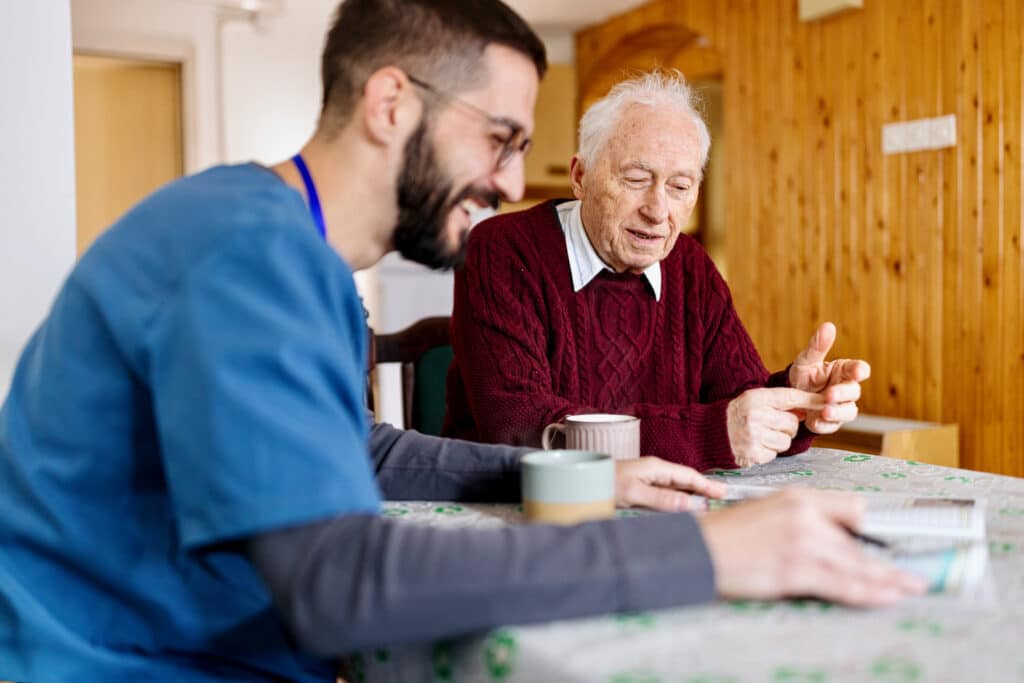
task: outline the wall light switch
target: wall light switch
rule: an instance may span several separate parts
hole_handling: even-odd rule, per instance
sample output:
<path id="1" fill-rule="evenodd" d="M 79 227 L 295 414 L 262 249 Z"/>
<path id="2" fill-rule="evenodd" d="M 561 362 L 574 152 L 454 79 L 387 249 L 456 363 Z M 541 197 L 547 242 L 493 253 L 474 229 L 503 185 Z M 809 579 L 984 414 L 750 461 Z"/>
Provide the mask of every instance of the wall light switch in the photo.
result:
<path id="1" fill-rule="evenodd" d="M 809 21 L 819 19 L 824 17 L 847 9 L 863 7 L 863 0 L 799 0 L 799 17 L 801 21 Z"/>
<path id="2" fill-rule="evenodd" d="M 882 152 L 887 155 L 956 146 L 956 118 L 954 114 L 938 117 L 898 122 L 882 125 Z"/>
<path id="3" fill-rule="evenodd" d="M 956 146 L 956 117 L 954 114 L 930 119 L 929 141 L 931 148 L 935 149 Z"/>
<path id="4" fill-rule="evenodd" d="M 903 151 L 917 151 L 929 148 L 929 143 L 930 123 L 928 119 L 919 119 L 904 123 L 904 146 Z"/>
<path id="5" fill-rule="evenodd" d="M 904 145 L 904 136 L 901 124 L 885 124 L 882 128 L 882 146 L 883 154 L 887 155 L 902 152 Z"/>

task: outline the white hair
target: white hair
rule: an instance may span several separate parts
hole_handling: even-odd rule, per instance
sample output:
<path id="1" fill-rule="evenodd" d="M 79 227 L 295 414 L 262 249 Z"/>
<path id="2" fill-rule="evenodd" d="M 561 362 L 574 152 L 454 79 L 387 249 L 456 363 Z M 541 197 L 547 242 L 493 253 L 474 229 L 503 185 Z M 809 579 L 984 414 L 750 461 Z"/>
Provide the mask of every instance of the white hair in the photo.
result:
<path id="1" fill-rule="evenodd" d="M 586 167 L 592 167 L 625 110 L 632 106 L 667 106 L 688 114 L 696 125 L 700 149 L 701 169 L 706 165 L 711 141 L 707 126 L 698 110 L 700 103 L 699 97 L 687 83 L 682 73 L 675 69 L 654 71 L 616 84 L 609 93 L 589 107 L 580 121 L 578 156 Z"/>

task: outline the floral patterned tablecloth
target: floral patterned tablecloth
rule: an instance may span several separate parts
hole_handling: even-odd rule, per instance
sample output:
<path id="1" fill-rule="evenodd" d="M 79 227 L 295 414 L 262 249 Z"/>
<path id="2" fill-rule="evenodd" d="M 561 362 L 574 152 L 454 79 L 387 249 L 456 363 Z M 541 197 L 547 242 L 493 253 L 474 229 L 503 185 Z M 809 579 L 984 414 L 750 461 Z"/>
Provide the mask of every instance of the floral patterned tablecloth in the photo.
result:
<path id="1" fill-rule="evenodd" d="M 778 602 L 722 601 L 709 606 L 619 614 L 524 627 L 505 627 L 474 638 L 406 648 L 383 649 L 358 655 L 349 662 L 351 683 L 385 681 L 544 683 L 730 683 L 753 682 L 820 683 L 844 681 L 887 683 L 918 681 L 964 682 L 985 681 L 1024 681 L 1024 480 L 882 457 L 813 448 L 806 453 L 739 472 L 723 472 L 715 475 L 730 482 L 777 486 L 801 485 L 825 489 L 984 498 L 987 502 L 991 599 L 970 601 L 930 595 L 883 610 L 854 610 L 810 600 Z M 406 502 L 386 504 L 384 514 L 418 523 L 448 526 L 490 526 L 523 522 L 518 506 Z M 620 509 L 620 517 L 645 513 Z"/>

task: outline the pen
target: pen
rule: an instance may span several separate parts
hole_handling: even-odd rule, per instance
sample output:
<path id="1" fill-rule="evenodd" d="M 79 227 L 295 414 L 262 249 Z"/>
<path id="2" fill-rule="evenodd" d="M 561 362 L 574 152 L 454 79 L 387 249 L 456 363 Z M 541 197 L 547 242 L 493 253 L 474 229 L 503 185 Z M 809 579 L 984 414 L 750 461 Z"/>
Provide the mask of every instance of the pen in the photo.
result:
<path id="1" fill-rule="evenodd" d="M 849 529 L 847 530 L 851 537 L 858 541 L 884 549 L 889 549 L 889 544 L 885 541 L 876 537 L 864 534 Z"/>

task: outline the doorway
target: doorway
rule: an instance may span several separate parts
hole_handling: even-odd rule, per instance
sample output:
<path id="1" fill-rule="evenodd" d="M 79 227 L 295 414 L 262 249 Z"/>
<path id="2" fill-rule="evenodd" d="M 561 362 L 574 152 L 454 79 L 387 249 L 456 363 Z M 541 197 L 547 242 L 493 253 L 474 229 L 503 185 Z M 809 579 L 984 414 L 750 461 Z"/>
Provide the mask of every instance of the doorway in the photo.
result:
<path id="1" fill-rule="evenodd" d="M 158 187 L 181 176 L 184 168 L 182 110 L 182 68 L 180 63 L 132 59 L 77 52 L 73 55 L 77 222 L 77 252 L 80 256 L 103 231 L 134 204 Z"/>

